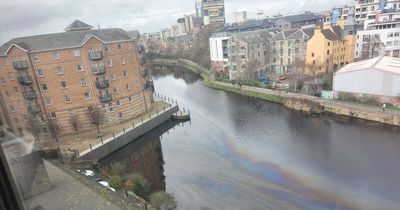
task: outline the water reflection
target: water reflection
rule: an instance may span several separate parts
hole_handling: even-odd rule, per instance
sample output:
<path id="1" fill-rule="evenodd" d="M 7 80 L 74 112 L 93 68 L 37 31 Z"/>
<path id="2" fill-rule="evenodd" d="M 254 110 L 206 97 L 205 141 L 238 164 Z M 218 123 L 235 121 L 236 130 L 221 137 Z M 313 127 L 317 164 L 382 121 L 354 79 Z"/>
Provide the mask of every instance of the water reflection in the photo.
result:
<path id="1" fill-rule="evenodd" d="M 168 122 L 141 137 L 127 145 L 121 149 L 100 160 L 100 163 L 103 168 L 109 166 L 114 162 L 120 162 L 127 166 L 127 174 L 140 174 L 144 176 L 150 183 L 150 192 L 165 191 L 164 161 L 162 148 L 161 141 L 161 135 L 167 132 L 172 128 L 178 124 L 172 121 L 168 121 Z"/>

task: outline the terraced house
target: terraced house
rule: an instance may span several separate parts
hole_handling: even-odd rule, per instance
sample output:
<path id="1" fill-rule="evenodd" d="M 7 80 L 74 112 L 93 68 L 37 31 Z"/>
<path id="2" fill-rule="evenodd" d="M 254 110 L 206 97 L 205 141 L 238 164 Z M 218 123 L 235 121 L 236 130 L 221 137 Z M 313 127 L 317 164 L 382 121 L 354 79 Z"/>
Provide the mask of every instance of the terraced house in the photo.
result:
<path id="1" fill-rule="evenodd" d="M 264 76 L 269 69 L 271 65 L 271 40 L 273 36 L 280 32 L 280 29 L 265 29 L 261 30 L 246 32 L 236 33 L 231 36 L 228 42 L 228 59 L 229 79 L 256 79 L 260 77 L 260 76 Z"/>
<path id="2" fill-rule="evenodd" d="M 282 74 L 287 72 L 291 72 L 293 64 L 304 61 L 306 57 L 307 45 L 308 40 L 313 36 L 314 32 L 314 28 L 309 28 L 305 29 L 291 29 L 280 32 L 279 34 L 272 38 L 272 64 L 271 68 L 272 72 L 278 74 Z"/>
<path id="3" fill-rule="evenodd" d="M 106 123 L 111 124 L 130 118 L 135 115 L 142 113 L 151 108 L 152 85 L 145 67 L 145 60 L 141 54 L 143 48 L 138 46 L 139 40 L 132 39 L 126 31 L 117 28 L 101 29 L 91 29 L 94 27 L 77 20 L 66 27 L 65 32 L 17 38 L 11 40 L 0 47 L 0 96 L 4 102 L 1 107 L 7 123 L 18 134 L 22 136 L 27 128 L 27 121 L 30 116 L 43 122 L 49 118 L 55 119 L 62 132 L 72 132 L 72 127 L 69 119 L 73 116 L 77 116 L 79 120 L 81 129 L 88 129 L 92 126 L 88 116 L 88 110 L 97 107 L 101 107 L 106 117 Z M 42 123 L 42 133 L 48 133 L 47 123 Z"/>

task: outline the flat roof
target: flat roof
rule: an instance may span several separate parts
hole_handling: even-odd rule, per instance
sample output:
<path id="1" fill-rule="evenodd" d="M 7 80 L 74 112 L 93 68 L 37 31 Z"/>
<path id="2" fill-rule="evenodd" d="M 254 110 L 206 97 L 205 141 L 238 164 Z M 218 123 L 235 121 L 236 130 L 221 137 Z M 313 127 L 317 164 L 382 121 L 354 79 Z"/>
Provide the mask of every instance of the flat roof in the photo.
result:
<path id="1" fill-rule="evenodd" d="M 381 56 L 383 57 L 378 57 L 353 63 L 349 64 L 342 68 L 334 74 L 350 73 L 348 72 L 350 72 L 366 70 L 374 70 L 387 72 L 395 74 L 400 74 L 400 58 L 391 57 L 385 56 Z"/>

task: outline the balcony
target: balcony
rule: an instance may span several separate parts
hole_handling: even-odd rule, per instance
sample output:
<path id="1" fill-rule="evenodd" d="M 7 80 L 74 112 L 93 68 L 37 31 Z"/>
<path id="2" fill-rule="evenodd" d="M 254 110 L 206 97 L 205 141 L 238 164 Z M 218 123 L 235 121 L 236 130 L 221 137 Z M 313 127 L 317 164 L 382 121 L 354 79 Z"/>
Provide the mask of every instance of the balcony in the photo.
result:
<path id="1" fill-rule="evenodd" d="M 20 76 L 19 75 L 18 80 L 21 85 L 28 85 L 32 84 L 32 77 L 28 75 L 24 76 Z"/>
<path id="2" fill-rule="evenodd" d="M 95 52 L 89 52 L 88 54 L 90 59 L 93 60 L 98 60 L 103 58 L 102 52 L 101 51 L 97 51 Z"/>
<path id="3" fill-rule="evenodd" d="M 25 99 L 30 100 L 35 100 L 37 97 L 37 95 L 35 91 L 34 90 L 30 90 L 26 91 L 24 89 L 23 94 L 25 98 Z"/>
<path id="4" fill-rule="evenodd" d="M 109 88 L 110 84 L 109 86 L 109 80 L 105 80 L 103 81 L 96 81 L 96 86 L 98 89 L 102 89 Z"/>
<path id="5" fill-rule="evenodd" d="M 143 78 L 144 78 L 149 75 L 149 70 L 148 69 L 144 69 L 143 72 Z"/>
<path id="6" fill-rule="evenodd" d="M 28 68 L 28 62 L 26 61 L 14 61 L 13 63 L 14 69 L 19 70 L 24 70 Z"/>
<path id="7" fill-rule="evenodd" d="M 32 104 L 28 105 L 28 106 L 27 108 L 29 113 L 33 114 L 37 114 L 41 112 L 40 106 L 36 103 L 37 104 Z"/>
<path id="8" fill-rule="evenodd" d="M 141 53 L 145 51 L 145 49 L 143 45 L 139 45 L 138 47 L 137 45 L 137 49 L 138 53 Z"/>
<path id="9" fill-rule="evenodd" d="M 106 71 L 106 67 L 104 66 L 100 66 L 98 67 L 92 67 L 92 72 L 96 75 L 101 75 L 105 73 Z"/>
<path id="10" fill-rule="evenodd" d="M 146 59 L 144 58 L 140 58 L 140 64 L 142 65 L 146 64 Z"/>
<path id="11" fill-rule="evenodd" d="M 99 99 L 101 103 L 107 103 L 111 101 L 112 101 L 112 97 L 110 93 L 103 95 L 99 95 Z"/>

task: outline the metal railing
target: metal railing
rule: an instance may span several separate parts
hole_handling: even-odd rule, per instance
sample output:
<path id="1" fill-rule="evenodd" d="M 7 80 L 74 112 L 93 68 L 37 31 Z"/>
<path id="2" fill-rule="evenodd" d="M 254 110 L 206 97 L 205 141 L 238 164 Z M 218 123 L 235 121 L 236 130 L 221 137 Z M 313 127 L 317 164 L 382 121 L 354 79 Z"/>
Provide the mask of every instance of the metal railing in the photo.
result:
<path id="1" fill-rule="evenodd" d="M 109 81 L 110 80 L 104 80 L 102 81 L 96 81 L 96 87 L 99 89 L 104 89 L 109 87 L 110 86 Z"/>
<path id="2" fill-rule="evenodd" d="M 28 85 L 32 84 L 33 81 L 31 76 L 27 75 L 23 76 L 19 76 L 18 79 L 19 83 L 22 85 Z"/>
<path id="3" fill-rule="evenodd" d="M 111 101 L 112 100 L 112 96 L 109 92 L 108 94 L 100 95 L 99 94 L 99 99 L 101 103 L 106 103 Z"/>
<path id="4" fill-rule="evenodd" d="M 93 60 L 102 59 L 103 57 L 102 52 L 100 51 L 96 51 L 94 52 L 89 52 L 88 54 L 90 59 Z"/>
<path id="5" fill-rule="evenodd" d="M 13 61 L 13 63 L 14 69 L 19 70 L 24 70 L 28 68 L 28 62 L 24 60 L 25 61 Z"/>
<path id="6" fill-rule="evenodd" d="M 105 73 L 106 71 L 106 67 L 104 66 L 99 66 L 97 67 L 92 67 L 92 72 L 96 75 L 100 75 Z"/>
<path id="7" fill-rule="evenodd" d="M 29 100 L 33 100 L 37 98 L 37 95 L 35 91 L 31 90 L 27 91 L 23 91 L 23 96 L 24 94 L 25 99 Z"/>

